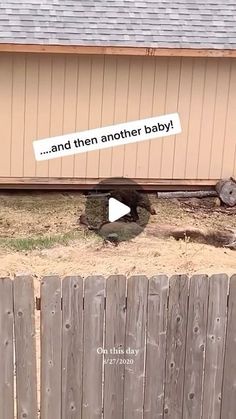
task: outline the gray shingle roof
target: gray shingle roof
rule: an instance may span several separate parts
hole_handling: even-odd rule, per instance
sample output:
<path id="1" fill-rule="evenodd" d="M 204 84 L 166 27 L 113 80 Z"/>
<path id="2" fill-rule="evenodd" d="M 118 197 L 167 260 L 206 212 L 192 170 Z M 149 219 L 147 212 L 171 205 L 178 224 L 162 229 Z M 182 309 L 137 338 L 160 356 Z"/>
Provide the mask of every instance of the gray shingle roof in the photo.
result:
<path id="1" fill-rule="evenodd" d="M 138 46 L 156 47 L 234 49 L 236 48 L 236 0 L 0 0 L 0 43 L 83 45 Z"/>

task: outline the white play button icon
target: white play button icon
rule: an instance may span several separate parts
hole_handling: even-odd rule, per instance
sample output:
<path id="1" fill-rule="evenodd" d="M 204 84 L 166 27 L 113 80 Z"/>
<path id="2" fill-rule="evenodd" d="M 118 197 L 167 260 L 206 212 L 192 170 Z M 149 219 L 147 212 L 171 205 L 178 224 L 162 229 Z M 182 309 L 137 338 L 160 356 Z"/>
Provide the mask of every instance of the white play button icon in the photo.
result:
<path id="1" fill-rule="evenodd" d="M 108 213 L 109 222 L 113 222 L 130 213 L 131 209 L 126 205 L 122 203 L 114 198 L 110 198 L 109 201 L 109 215 Z"/>

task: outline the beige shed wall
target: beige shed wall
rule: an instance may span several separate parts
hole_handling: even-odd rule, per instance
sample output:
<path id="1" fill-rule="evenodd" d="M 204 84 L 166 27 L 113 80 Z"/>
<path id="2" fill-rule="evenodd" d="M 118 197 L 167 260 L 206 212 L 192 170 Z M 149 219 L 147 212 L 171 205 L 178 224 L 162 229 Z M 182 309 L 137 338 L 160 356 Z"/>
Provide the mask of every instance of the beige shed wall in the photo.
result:
<path id="1" fill-rule="evenodd" d="M 0 178 L 39 178 L 46 177 L 59 178 L 99 178 L 119 176 L 141 179 L 211 180 L 236 175 L 236 58 L 131 57 L 46 54 L 0 53 L 0 131 L 1 135 L 0 168 Z M 42 162 L 35 162 L 32 146 L 32 140 L 153 116 L 179 111 L 182 127 L 182 134 L 165 138 L 93 152 Z"/>

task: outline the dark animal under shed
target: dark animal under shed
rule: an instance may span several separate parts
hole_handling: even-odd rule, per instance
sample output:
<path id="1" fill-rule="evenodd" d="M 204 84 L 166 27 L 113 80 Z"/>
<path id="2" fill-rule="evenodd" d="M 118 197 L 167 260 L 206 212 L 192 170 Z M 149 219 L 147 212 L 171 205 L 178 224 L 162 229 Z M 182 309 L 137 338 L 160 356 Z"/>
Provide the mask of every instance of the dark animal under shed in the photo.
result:
<path id="1" fill-rule="evenodd" d="M 156 214 L 154 207 L 152 207 L 148 198 L 145 194 L 139 192 L 133 189 L 128 189 L 122 188 L 120 189 L 116 189 L 111 191 L 109 195 L 109 197 L 116 199 L 126 205 L 130 207 L 131 211 L 130 212 L 130 219 L 133 221 L 138 221 L 139 217 L 137 209 L 139 207 L 146 209 L 149 213 L 153 215 Z"/>

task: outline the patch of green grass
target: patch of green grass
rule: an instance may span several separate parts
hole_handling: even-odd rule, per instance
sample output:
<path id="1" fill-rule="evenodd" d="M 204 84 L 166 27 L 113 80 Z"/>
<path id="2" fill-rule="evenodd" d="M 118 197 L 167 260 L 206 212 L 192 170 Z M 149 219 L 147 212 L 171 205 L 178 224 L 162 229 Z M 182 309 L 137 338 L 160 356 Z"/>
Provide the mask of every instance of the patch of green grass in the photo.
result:
<path id="1" fill-rule="evenodd" d="M 55 211 L 64 212 L 70 211 L 72 212 L 82 206 L 83 207 L 85 199 L 83 194 L 77 194 L 71 197 L 65 194 L 55 193 L 36 193 L 32 192 L 29 194 L 23 194 L 19 193 L 14 195 L 7 195 L 0 192 L 1 208 L 8 208 L 14 211 L 20 211 L 38 213 L 55 213 Z"/>
<path id="2" fill-rule="evenodd" d="M 22 238 L 0 238 L 0 246 L 5 248 L 9 248 L 13 250 L 21 251 L 50 248 L 58 244 L 67 245 L 72 241 L 77 239 L 81 239 L 82 235 L 82 232 L 76 231 L 72 231 L 62 234 L 47 236 L 38 237 Z"/>

